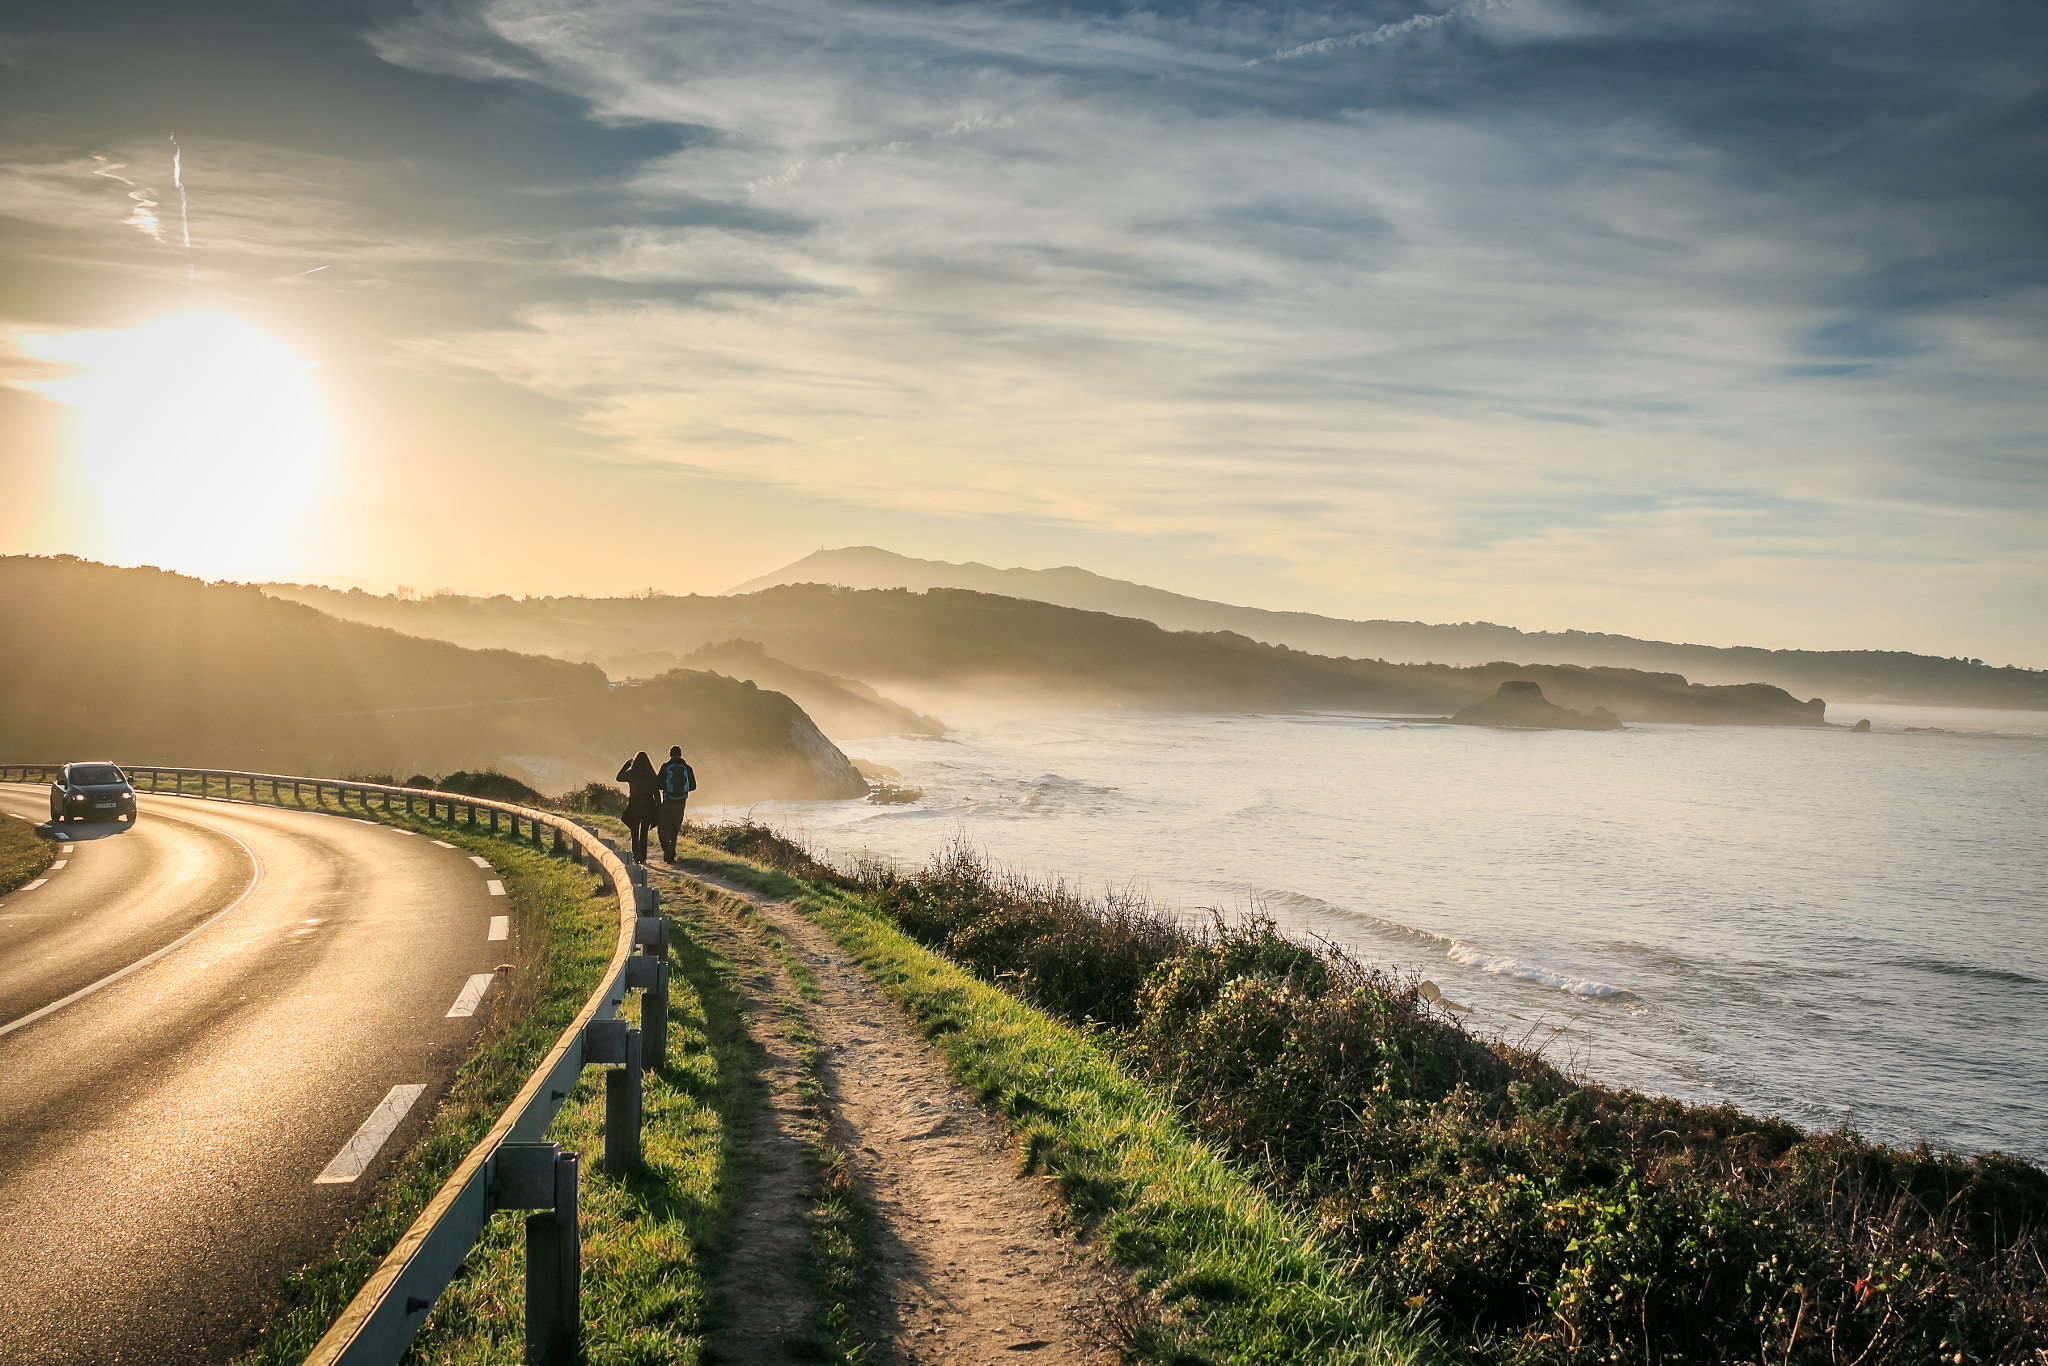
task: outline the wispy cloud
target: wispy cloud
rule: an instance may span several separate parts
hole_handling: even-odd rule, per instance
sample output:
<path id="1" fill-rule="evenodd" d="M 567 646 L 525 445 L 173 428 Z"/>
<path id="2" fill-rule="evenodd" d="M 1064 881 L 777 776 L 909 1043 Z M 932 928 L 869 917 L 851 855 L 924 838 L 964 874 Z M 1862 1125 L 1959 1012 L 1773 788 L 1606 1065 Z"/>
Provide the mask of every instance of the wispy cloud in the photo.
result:
<path id="1" fill-rule="evenodd" d="M 145 235 L 159 242 L 163 241 L 162 224 L 155 211 L 160 206 L 159 201 L 152 197 L 153 192 L 142 188 L 119 172 L 128 168 L 125 163 L 115 162 L 102 155 L 93 155 L 91 159 L 94 165 L 91 175 L 113 181 L 128 188 L 127 198 L 132 206 L 129 216 L 123 220 L 124 225 L 135 227 Z"/>
<path id="2" fill-rule="evenodd" d="M 703 0 L 429 0 L 366 35 L 381 60 L 644 151 L 593 161 L 584 142 L 541 145 L 508 121 L 506 159 L 484 176 L 469 142 L 422 166 L 209 143 L 201 255 L 276 281 L 333 261 L 319 288 L 378 298 L 377 329 L 410 372 L 488 379 L 564 412 L 591 454 L 937 517 L 1008 518 L 1190 542 L 1286 564 L 1335 590 L 1368 582 L 1470 617 L 1526 584 L 1605 583 L 1646 603 L 1721 582 L 1743 603 L 1773 563 L 1849 600 L 1879 580 L 1895 603 L 1929 570 L 2047 587 L 2035 543 L 2048 492 L 2037 376 L 2048 362 L 2048 197 L 2012 170 L 2038 157 L 2048 50 L 2021 0 L 1992 0 L 1941 26 L 1905 7 L 1703 0 L 1681 7 L 1619 7 L 1586 0 L 1476 0 L 1418 12 L 1412 0 L 1298 8 Z M 0 165 L 0 195 L 34 222 L 142 212 L 70 152 Z M 97 150 L 133 165 L 144 154 L 124 142 Z"/>

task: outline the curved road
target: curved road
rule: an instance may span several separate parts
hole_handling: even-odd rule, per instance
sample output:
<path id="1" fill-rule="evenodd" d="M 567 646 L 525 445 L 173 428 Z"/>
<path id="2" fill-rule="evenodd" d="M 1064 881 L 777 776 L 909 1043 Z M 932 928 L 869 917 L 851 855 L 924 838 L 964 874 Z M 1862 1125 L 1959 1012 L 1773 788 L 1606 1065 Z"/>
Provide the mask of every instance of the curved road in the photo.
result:
<path id="1" fill-rule="evenodd" d="M 480 1016 L 450 1012 L 504 990 L 477 980 L 512 960 L 493 874 L 458 848 L 336 815 L 142 794 L 136 825 L 51 826 L 68 846 L 42 882 L 0 897 L 0 1363 L 192 1363 L 227 1360 L 249 1346 L 276 1301 L 280 1276 L 319 1256 L 421 1127 L 473 1043 Z M 0 783 L 0 819 L 47 820 L 46 787 Z"/>

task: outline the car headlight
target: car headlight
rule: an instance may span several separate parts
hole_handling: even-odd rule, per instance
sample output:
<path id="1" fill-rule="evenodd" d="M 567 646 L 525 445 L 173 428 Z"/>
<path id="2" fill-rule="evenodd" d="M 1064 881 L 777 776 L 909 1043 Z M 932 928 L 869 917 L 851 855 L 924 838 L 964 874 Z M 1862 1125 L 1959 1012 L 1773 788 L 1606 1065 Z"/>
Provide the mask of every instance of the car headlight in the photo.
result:
<path id="1" fill-rule="evenodd" d="M 76 802 L 87 800 L 85 793 L 74 793 L 70 795 L 69 800 Z"/>

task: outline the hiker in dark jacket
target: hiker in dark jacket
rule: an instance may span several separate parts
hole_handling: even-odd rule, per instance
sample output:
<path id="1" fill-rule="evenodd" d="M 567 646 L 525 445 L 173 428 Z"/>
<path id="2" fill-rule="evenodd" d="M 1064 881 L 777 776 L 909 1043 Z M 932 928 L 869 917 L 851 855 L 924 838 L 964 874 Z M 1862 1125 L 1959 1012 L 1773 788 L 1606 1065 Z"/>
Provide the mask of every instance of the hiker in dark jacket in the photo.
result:
<path id="1" fill-rule="evenodd" d="M 680 830 L 684 823 L 687 796 L 697 786 L 693 770 L 683 757 L 679 746 L 672 746 L 669 759 L 659 771 L 661 797 L 658 813 L 658 833 L 665 860 L 672 864 L 676 861 L 676 846 Z"/>
<path id="2" fill-rule="evenodd" d="M 657 820 L 660 787 L 657 773 L 647 753 L 640 750 L 633 759 L 622 766 L 615 780 L 627 784 L 630 796 L 621 817 L 631 833 L 633 859 L 638 863 L 645 863 L 649 828 Z"/>

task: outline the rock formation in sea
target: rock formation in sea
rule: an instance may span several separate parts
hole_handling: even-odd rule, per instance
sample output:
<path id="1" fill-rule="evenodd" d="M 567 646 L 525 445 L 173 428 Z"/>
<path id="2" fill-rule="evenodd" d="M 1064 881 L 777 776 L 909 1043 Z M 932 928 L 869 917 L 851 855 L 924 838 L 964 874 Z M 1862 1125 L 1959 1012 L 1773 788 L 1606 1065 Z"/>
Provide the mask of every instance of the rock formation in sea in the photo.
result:
<path id="1" fill-rule="evenodd" d="M 1493 696 L 1463 709 L 1450 718 L 1453 724 L 1586 730 L 1605 730 L 1622 728 L 1620 721 L 1604 707 L 1597 707 L 1589 714 L 1565 709 L 1547 701 L 1538 682 L 1524 680 L 1503 681 Z"/>

